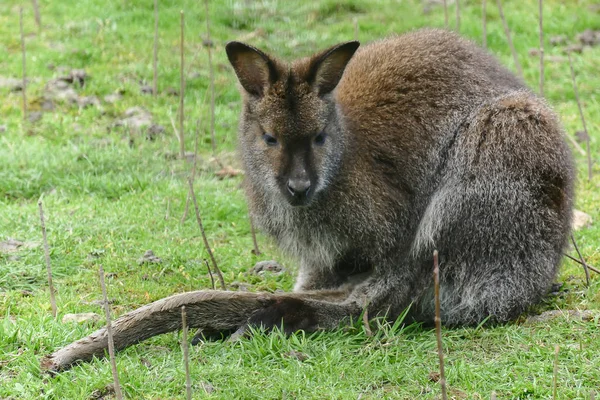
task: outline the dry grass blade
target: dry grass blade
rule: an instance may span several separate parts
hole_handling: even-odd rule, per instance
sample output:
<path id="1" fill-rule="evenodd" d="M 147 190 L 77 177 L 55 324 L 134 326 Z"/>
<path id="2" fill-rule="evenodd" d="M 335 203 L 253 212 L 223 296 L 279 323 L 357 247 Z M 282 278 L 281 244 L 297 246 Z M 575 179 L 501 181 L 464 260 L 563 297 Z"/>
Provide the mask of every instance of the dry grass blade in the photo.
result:
<path id="1" fill-rule="evenodd" d="M 57 308 L 53 283 L 52 275 L 50 258 L 48 241 L 47 240 L 47 233 L 45 224 L 45 220 L 43 210 L 43 204 L 41 198 L 38 202 L 39 211 L 43 240 L 45 259 L 50 295 L 50 300 L 52 312 L 53 317 L 56 318 L 57 314 Z"/>
<path id="2" fill-rule="evenodd" d="M 21 7 L 19 11 L 20 40 L 22 56 L 22 113 L 23 123 L 26 123 L 27 113 L 26 87 L 26 52 L 24 32 L 23 23 L 23 8 Z"/>
<path id="3" fill-rule="evenodd" d="M 104 270 L 101 264 L 99 267 L 99 276 L 103 299 L 103 304 L 106 320 L 106 330 L 108 338 L 108 345 L 109 355 L 114 384 L 114 390 L 117 399 L 122 400 L 123 396 L 120 385 L 117 368 L 116 369 L 115 351 L 114 346 L 113 333 L 106 287 Z"/>
<path id="4" fill-rule="evenodd" d="M 185 81 L 184 74 L 184 61 L 185 63 L 184 54 L 184 12 L 183 9 L 180 13 L 180 76 L 179 121 L 179 131 L 180 153 L 180 158 L 184 160 L 185 156 L 184 129 L 184 116 L 185 118 L 184 107 Z"/>
<path id="5" fill-rule="evenodd" d="M 568 53 L 568 58 L 573 88 L 576 99 L 583 128 L 586 138 L 586 150 L 587 154 L 588 174 L 588 180 L 592 180 L 592 165 L 590 147 L 590 139 L 580 99 L 573 66 L 570 50 Z"/>
<path id="6" fill-rule="evenodd" d="M 539 48 L 540 54 L 540 70 L 539 85 L 540 95 L 544 97 L 544 50 L 543 37 L 544 39 L 543 32 L 543 0 L 538 0 L 539 4 L 539 34 L 540 50 Z"/>
<path id="7" fill-rule="evenodd" d="M 573 235 L 571 233 L 571 240 L 579 257 L 581 261 L 581 264 L 583 267 L 586 278 L 586 285 L 589 286 L 590 284 L 590 276 L 588 266 L 580 251 L 579 250 Z"/>
<path id="8" fill-rule="evenodd" d="M 522 78 L 524 77 L 522 68 L 520 62 L 519 62 L 517 53 L 514 47 L 509 28 L 502 9 L 501 0 L 496 0 L 499 13 L 503 26 L 506 37 L 514 60 L 515 66 L 520 77 Z"/>
<path id="9" fill-rule="evenodd" d="M 441 388 L 443 400 L 447 400 L 447 392 L 444 365 L 443 346 L 442 344 L 441 327 L 440 293 L 439 274 L 438 251 L 436 249 L 433 254 L 434 260 L 434 283 L 435 305 L 435 324 L 440 370 L 440 377 L 439 381 Z"/>
<path id="10" fill-rule="evenodd" d="M 211 111 L 210 118 L 210 127 L 211 143 L 213 155 L 216 157 L 216 150 L 215 127 L 215 94 L 214 73 L 212 59 L 212 53 L 211 49 L 212 45 L 210 30 L 210 18 L 208 0 L 205 0 L 206 23 L 207 33 L 207 39 L 208 43 L 207 47 L 209 64 L 209 77 L 210 81 L 211 103 L 210 107 Z"/>
<path id="11" fill-rule="evenodd" d="M 484 0 L 482 2 L 482 46 L 487 49 L 487 2 L 488 1 Z"/>
<path id="12" fill-rule="evenodd" d="M 155 98 L 158 94 L 158 75 L 157 70 L 158 48 L 158 22 L 159 18 L 158 7 L 158 0 L 154 0 L 154 31 L 153 54 L 153 94 Z"/>
<path id="13" fill-rule="evenodd" d="M 218 267 L 214 256 L 207 239 L 205 231 L 203 226 L 201 217 L 195 194 L 193 187 L 193 181 L 188 180 L 192 200 L 194 205 L 196 217 L 201 233 L 205 246 L 210 257 L 212 263 L 213 269 L 216 272 L 219 279 L 222 290 L 226 290 L 226 285 L 222 273 Z"/>
<path id="14" fill-rule="evenodd" d="M 189 355 L 188 330 L 186 311 L 185 306 L 181 306 L 182 330 L 182 345 L 184 361 L 186 378 L 186 400 L 192 400 L 191 376 L 190 374 Z"/>
<path id="15" fill-rule="evenodd" d="M 560 349 L 559 345 L 556 345 L 555 348 L 554 366 L 553 371 L 553 400 L 556 400 L 557 396 L 557 388 L 558 368 L 558 361 L 559 349 Z"/>

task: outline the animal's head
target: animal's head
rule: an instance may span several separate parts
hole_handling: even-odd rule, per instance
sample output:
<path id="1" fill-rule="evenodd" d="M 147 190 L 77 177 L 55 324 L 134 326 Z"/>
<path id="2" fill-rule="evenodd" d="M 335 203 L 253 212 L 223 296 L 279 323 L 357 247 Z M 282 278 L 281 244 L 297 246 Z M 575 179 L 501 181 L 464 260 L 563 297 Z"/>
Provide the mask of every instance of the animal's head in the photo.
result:
<path id="1" fill-rule="evenodd" d="M 239 141 L 249 177 L 265 190 L 283 197 L 293 206 L 304 206 L 309 204 L 319 192 L 325 189 L 339 165 L 344 149 L 343 131 L 340 126 L 332 93 L 341 79 L 346 66 L 359 46 L 357 41 L 337 45 L 313 56 L 288 64 L 280 61 L 251 46 L 237 42 L 229 42 L 226 47 L 227 54 L 240 83 L 244 102 L 240 123 Z"/>

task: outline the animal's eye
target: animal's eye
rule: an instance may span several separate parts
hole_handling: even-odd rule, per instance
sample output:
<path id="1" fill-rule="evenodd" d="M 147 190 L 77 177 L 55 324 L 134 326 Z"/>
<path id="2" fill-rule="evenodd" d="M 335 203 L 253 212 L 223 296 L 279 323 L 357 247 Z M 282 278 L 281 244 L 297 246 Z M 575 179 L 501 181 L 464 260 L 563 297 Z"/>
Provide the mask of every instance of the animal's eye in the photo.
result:
<path id="1" fill-rule="evenodd" d="M 266 133 L 262 135 L 262 138 L 267 145 L 268 146 L 272 147 L 277 145 L 278 143 L 277 139 L 274 137 Z"/>
<path id="2" fill-rule="evenodd" d="M 318 134 L 314 139 L 315 144 L 319 145 L 323 145 L 325 143 L 326 137 L 327 136 L 326 133 L 322 132 Z"/>

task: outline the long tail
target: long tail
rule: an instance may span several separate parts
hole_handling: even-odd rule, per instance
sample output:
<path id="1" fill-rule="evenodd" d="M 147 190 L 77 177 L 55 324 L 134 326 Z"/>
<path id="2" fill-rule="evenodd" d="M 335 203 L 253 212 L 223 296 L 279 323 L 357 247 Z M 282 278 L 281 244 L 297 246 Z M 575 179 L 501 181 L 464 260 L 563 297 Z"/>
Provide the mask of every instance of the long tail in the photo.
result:
<path id="1" fill-rule="evenodd" d="M 182 329 L 181 316 L 181 307 L 186 306 L 188 326 L 212 332 L 230 331 L 235 330 L 246 324 L 249 318 L 256 312 L 267 308 L 282 298 L 306 299 L 336 302 L 342 301 L 346 294 L 342 292 L 314 292 L 283 294 L 275 294 L 217 291 L 196 291 L 174 295 L 141 307 L 122 316 L 112 323 L 115 350 L 121 350 L 157 335 Z M 88 336 L 70 344 L 46 357 L 41 362 L 42 368 L 51 372 L 56 372 L 67 369 L 77 362 L 89 361 L 94 357 L 104 357 L 108 347 L 108 336 L 106 328 L 102 328 Z"/>

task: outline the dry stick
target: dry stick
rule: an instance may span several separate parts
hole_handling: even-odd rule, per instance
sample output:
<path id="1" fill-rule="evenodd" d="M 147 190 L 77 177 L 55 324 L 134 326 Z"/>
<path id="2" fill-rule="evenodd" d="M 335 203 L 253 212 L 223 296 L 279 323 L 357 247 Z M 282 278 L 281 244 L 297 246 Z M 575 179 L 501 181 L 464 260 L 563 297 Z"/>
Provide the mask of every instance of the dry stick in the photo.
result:
<path id="1" fill-rule="evenodd" d="M 38 28 L 38 31 L 41 31 L 41 19 L 38 2 L 37 0 L 32 0 L 33 8 L 34 9 L 35 21 Z"/>
<path id="2" fill-rule="evenodd" d="M 564 256 L 581 265 L 583 265 L 581 261 L 567 254 L 564 254 Z M 587 268 L 592 271 L 597 273 L 600 274 L 600 269 L 598 269 L 586 263 Z"/>
<path id="3" fill-rule="evenodd" d="M 105 282 L 105 278 L 104 271 L 102 265 L 99 265 L 99 272 L 100 282 L 103 298 L 103 304 L 106 320 L 106 328 L 108 339 L 108 345 L 109 355 L 111 366 L 114 383 L 114 389 L 117 399 L 122 400 L 123 396 L 121 391 L 117 368 L 116 367 L 115 353 L 113 335 L 109 306 L 106 287 Z"/>
<path id="4" fill-rule="evenodd" d="M 158 0 L 154 0 L 154 32 L 153 55 L 153 94 L 155 98 L 158 93 L 158 78 L 157 69 L 158 47 L 158 21 L 159 17 L 158 10 Z"/>
<path id="5" fill-rule="evenodd" d="M 251 233 L 252 238 L 253 242 L 254 249 L 253 250 L 255 255 L 260 255 L 261 253 L 258 246 L 255 229 L 253 220 L 251 215 L 249 213 L 249 218 Z"/>
<path id="6" fill-rule="evenodd" d="M 212 44 L 210 32 L 210 20 L 209 11 L 208 0 L 205 0 L 206 23 L 207 35 L 208 46 L 207 46 L 209 65 L 210 90 L 211 94 L 211 111 L 210 126 L 211 142 L 213 157 L 216 157 L 216 151 L 215 128 L 215 94 L 214 75 L 212 59 L 212 53 L 211 48 Z"/>
<path id="7" fill-rule="evenodd" d="M 544 97 L 544 55 L 543 32 L 543 0 L 539 0 L 539 32 L 540 50 L 539 48 L 540 54 L 540 75 L 539 79 L 540 95 Z"/>
<path id="8" fill-rule="evenodd" d="M 586 285 L 589 286 L 590 282 L 590 276 L 589 272 L 588 267 L 580 251 L 579 250 L 573 235 L 571 233 L 571 240 L 578 254 L 581 261 L 581 266 L 582 264 L 585 273 L 586 279 Z"/>
<path id="9" fill-rule="evenodd" d="M 592 180 L 592 165 L 590 149 L 590 138 L 588 132 L 584 115 L 579 96 L 578 89 L 576 82 L 574 70 L 571 57 L 571 51 L 568 52 L 568 57 L 571 75 L 573 87 L 579 111 L 586 139 L 588 171 L 588 180 Z"/>
<path id="10" fill-rule="evenodd" d="M 449 24 L 448 19 L 448 15 L 447 0 L 443 0 L 444 14 L 445 28 L 447 29 Z"/>
<path id="11" fill-rule="evenodd" d="M 211 270 L 210 266 L 207 260 L 205 258 L 204 261 L 206 265 L 208 271 L 209 277 L 210 275 L 211 285 L 212 289 L 214 290 L 216 289 L 214 277 Z"/>
<path id="12" fill-rule="evenodd" d="M 198 149 L 198 140 L 200 128 L 200 120 L 197 120 L 196 125 L 194 144 L 194 156 L 191 174 L 190 173 L 190 178 L 194 183 L 195 177 L 197 165 Z M 189 205 L 191 194 L 189 190 L 188 190 L 185 207 L 184 213 L 179 223 L 183 224 L 187 218 L 188 213 L 189 209 Z"/>
<path id="13" fill-rule="evenodd" d="M 47 238 L 47 234 L 45 225 L 45 221 L 44 217 L 42 200 L 40 199 L 38 202 L 40 218 L 43 239 L 45 258 L 47 273 L 49 287 L 50 293 L 50 300 L 52 312 L 53 317 L 56 318 L 57 314 L 57 308 L 53 283 L 51 268 L 49 249 Z"/>
<path id="14" fill-rule="evenodd" d="M 211 259 L 213 266 L 214 271 L 217 273 L 220 283 L 222 290 L 226 290 L 225 282 L 222 273 L 218 267 L 215 258 L 208 242 L 202 222 L 195 194 L 193 187 L 193 180 L 188 180 L 191 195 L 195 210 L 196 218 L 200 229 L 204 244 Z"/>
<path id="15" fill-rule="evenodd" d="M 22 55 L 22 111 L 23 123 L 27 122 L 26 121 L 27 112 L 26 89 L 26 53 L 24 32 L 23 25 L 23 9 L 21 6 L 19 14 L 20 36 L 21 47 Z"/>
<path id="16" fill-rule="evenodd" d="M 183 159 L 185 158 L 184 129 L 184 96 L 185 90 L 184 67 L 184 12 L 185 11 L 181 10 L 180 15 L 180 30 L 181 28 L 180 37 L 180 93 L 179 116 L 179 130 L 180 152 L 180 158 Z"/>
<path id="17" fill-rule="evenodd" d="M 504 15 L 501 3 L 501 0 L 496 0 L 499 12 L 503 25 L 505 34 L 514 59 L 515 66 L 520 77 L 523 78 L 523 73 L 522 68 L 519 62 L 517 53 L 514 47 L 510 33 L 510 31 Z"/>
<path id="18" fill-rule="evenodd" d="M 443 354 L 441 330 L 440 301 L 439 273 L 438 252 L 436 249 L 433 254 L 434 260 L 434 282 L 435 304 L 435 324 L 440 368 L 440 380 L 439 380 L 442 392 L 442 399 L 447 400 L 447 395 L 446 382 L 444 368 L 444 358 Z"/>
<path id="19" fill-rule="evenodd" d="M 458 0 L 456 0 L 456 31 L 459 32 L 460 30 L 460 1 Z"/>
<path id="20" fill-rule="evenodd" d="M 553 400 L 556 400 L 557 396 L 557 383 L 558 367 L 558 363 L 559 345 L 556 345 L 555 348 L 554 369 L 553 367 Z"/>
<path id="21" fill-rule="evenodd" d="M 192 399 L 191 378 L 190 374 L 189 359 L 188 329 L 187 324 L 185 305 L 181 307 L 182 327 L 182 343 L 184 362 L 185 366 L 186 380 L 186 397 L 188 400 Z"/>
<path id="22" fill-rule="evenodd" d="M 482 28 L 483 32 L 482 35 L 482 44 L 484 48 L 487 48 L 487 14 L 486 16 L 487 8 L 487 1 L 483 0 L 482 5 Z"/>

